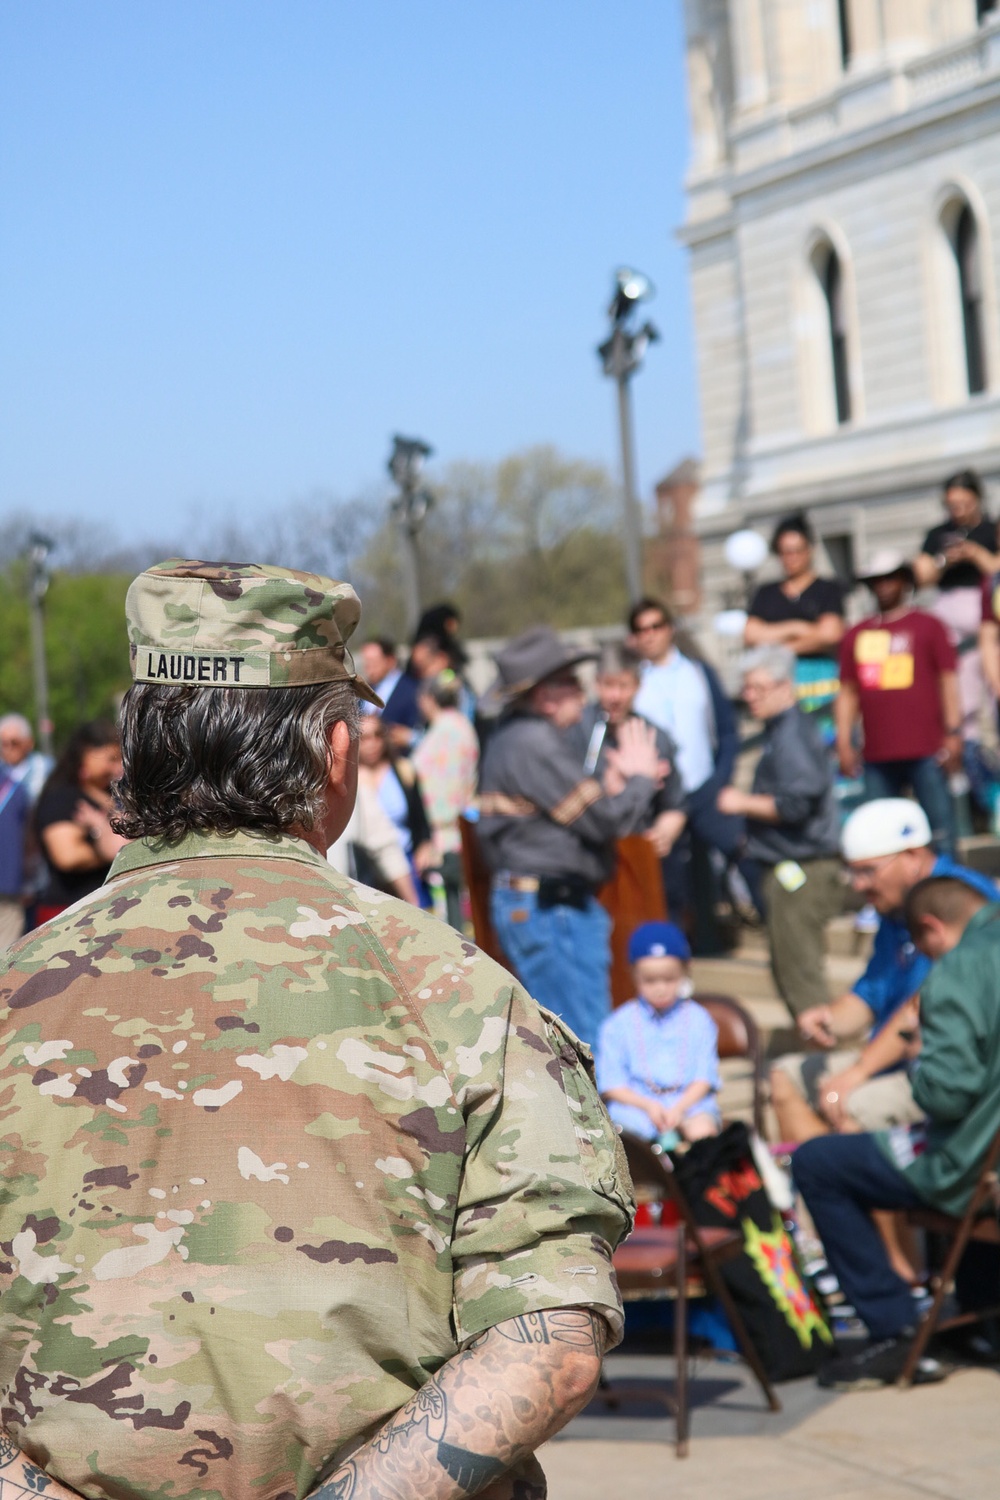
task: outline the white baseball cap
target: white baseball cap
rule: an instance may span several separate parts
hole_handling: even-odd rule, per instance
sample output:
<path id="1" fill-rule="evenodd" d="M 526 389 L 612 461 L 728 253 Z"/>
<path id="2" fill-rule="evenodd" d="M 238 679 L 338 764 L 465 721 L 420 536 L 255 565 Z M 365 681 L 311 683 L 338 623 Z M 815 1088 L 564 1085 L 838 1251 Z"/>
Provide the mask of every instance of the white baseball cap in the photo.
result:
<path id="1" fill-rule="evenodd" d="M 865 566 L 856 573 L 857 581 L 867 583 L 880 578 L 893 576 L 898 573 L 904 574 L 912 584 L 914 580 L 914 574 L 911 562 L 902 551 L 891 548 L 880 548 L 873 553 Z"/>
<path id="2" fill-rule="evenodd" d="M 931 829 L 924 811 L 916 802 L 906 798 L 882 798 L 865 803 L 850 815 L 841 831 L 841 848 L 844 859 L 851 862 L 884 857 L 908 849 L 925 847 L 931 843 Z"/>

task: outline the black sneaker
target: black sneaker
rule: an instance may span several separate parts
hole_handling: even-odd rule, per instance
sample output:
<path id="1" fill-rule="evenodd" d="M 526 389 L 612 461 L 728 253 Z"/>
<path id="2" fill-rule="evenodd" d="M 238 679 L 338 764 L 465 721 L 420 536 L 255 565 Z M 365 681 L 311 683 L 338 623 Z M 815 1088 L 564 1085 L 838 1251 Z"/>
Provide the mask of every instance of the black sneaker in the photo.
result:
<path id="1" fill-rule="evenodd" d="M 872 1341 L 856 1352 L 832 1358 L 819 1371 L 818 1382 L 821 1387 L 841 1391 L 873 1389 L 896 1382 L 902 1373 L 912 1342 L 910 1335 Z M 919 1362 L 914 1375 L 913 1384 L 929 1384 L 945 1379 L 948 1371 L 941 1362 L 931 1357 L 924 1357 Z"/>

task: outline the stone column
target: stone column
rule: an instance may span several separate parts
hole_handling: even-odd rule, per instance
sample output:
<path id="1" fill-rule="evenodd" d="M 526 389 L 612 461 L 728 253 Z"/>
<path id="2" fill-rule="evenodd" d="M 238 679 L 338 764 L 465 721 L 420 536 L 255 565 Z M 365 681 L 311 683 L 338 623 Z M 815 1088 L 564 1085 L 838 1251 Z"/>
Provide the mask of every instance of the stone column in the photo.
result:
<path id="1" fill-rule="evenodd" d="M 737 108 L 744 112 L 751 112 L 769 103 L 771 93 L 765 36 L 765 21 L 764 10 L 767 0 L 732 0 L 731 9 L 734 42 Z"/>

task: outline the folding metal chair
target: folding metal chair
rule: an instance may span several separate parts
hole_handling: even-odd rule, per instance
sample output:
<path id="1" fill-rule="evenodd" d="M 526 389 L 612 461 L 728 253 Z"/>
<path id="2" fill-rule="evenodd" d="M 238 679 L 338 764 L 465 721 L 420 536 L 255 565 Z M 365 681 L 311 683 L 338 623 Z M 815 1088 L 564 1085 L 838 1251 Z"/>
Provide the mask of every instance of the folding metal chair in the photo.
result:
<path id="1" fill-rule="evenodd" d="M 764 1138 L 765 1063 L 763 1046 L 758 1026 L 753 1016 L 735 997 L 726 994 L 696 991 L 693 998 L 709 1012 L 718 1027 L 717 1049 L 720 1059 L 745 1058 L 751 1063 L 753 1127 L 759 1137 Z"/>
<path id="2" fill-rule="evenodd" d="M 677 1374 L 673 1395 L 663 1397 L 676 1416 L 676 1456 L 687 1456 L 689 1431 L 688 1384 L 687 1302 L 692 1289 L 696 1295 L 708 1291 L 718 1297 L 744 1357 L 753 1372 L 772 1411 L 780 1411 L 781 1406 L 718 1267 L 744 1249 L 741 1231 L 698 1225 L 677 1179 L 671 1158 L 658 1147 L 623 1132 L 622 1141 L 639 1198 L 673 1203 L 678 1213 L 678 1225 L 636 1229 L 614 1254 L 614 1264 L 623 1301 L 675 1298 L 674 1347 Z M 602 1396 L 611 1405 L 634 1389 L 626 1383 L 604 1382 Z"/>
<path id="3" fill-rule="evenodd" d="M 997 1217 L 1000 1206 L 1000 1183 L 997 1176 L 997 1165 L 1000 1160 L 1000 1128 L 984 1156 L 981 1169 L 966 1212 L 960 1217 L 951 1216 L 923 1207 L 907 1210 L 908 1223 L 951 1240 L 950 1247 L 941 1270 L 933 1279 L 934 1295 L 931 1305 L 920 1324 L 898 1384 L 904 1388 L 911 1386 L 918 1365 L 934 1332 L 971 1324 L 1000 1315 L 1000 1304 L 941 1319 L 941 1311 L 963 1253 L 970 1240 L 1000 1245 L 1000 1222 Z"/>

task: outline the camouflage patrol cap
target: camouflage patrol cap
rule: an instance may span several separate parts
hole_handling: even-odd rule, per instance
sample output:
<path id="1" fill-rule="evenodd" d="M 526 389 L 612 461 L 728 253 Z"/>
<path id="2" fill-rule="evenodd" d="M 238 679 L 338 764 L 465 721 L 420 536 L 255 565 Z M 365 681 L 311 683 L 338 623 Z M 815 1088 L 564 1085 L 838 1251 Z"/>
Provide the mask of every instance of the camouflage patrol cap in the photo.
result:
<path id="1" fill-rule="evenodd" d="M 152 566 L 132 582 L 127 593 L 126 608 L 133 678 L 136 682 L 226 687 L 295 686 L 350 680 L 358 696 L 380 708 L 383 702 L 358 672 L 346 644 L 358 624 L 362 606 L 352 586 L 314 574 L 265 565 L 172 559 Z"/>

